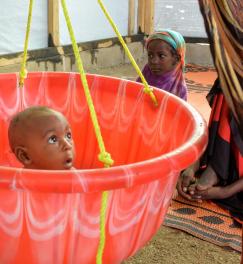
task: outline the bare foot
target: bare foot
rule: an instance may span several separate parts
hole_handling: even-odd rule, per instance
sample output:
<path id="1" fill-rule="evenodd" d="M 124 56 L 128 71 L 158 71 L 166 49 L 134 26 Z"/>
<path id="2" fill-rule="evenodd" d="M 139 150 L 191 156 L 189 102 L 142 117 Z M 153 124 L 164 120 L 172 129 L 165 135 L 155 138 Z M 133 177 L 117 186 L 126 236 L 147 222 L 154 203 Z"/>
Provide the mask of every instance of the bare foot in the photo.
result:
<path id="1" fill-rule="evenodd" d="M 231 194 L 229 190 L 228 186 L 224 187 L 218 186 L 214 186 L 202 191 L 197 191 L 196 189 L 194 195 L 192 195 L 192 199 L 199 199 L 203 200 L 216 199 L 224 199 L 230 197 Z"/>
<path id="2" fill-rule="evenodd" d="M 204 172 L 202 174 L 198 180 L 196 185 L 196 189 L 199 191 L 204 191 L 214 186 L 218 183 L 219 180 L 217 175 L 213 169 L 209 164 L 208 166 Z"/>

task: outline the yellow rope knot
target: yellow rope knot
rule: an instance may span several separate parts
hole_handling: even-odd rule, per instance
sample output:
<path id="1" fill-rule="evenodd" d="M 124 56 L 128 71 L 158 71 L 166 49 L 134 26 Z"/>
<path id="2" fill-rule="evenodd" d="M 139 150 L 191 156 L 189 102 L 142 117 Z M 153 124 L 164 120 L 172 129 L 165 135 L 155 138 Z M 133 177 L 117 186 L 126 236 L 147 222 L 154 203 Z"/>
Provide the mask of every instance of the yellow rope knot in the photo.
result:
<path id="1" fill-rule="evenodd" d="M 33 1 L 35 0 L 30 0 L 29 3 L 29 7 L 28 16 L 26 32 L 24 47 L 23 55 L 23 59 L 21 65 L 20 73 L 19 74 L 20 78 L 19 83 L 19 87 L 22 88 L 24 84 L 24 80 L 27 76 L 26 63 L 27 58 L 28 42 L 30 33 L 30 29 L 32 17 Z"/>
<path id="2" fill-rule="evenodd" d="M 149 94 L 154 90 L 151 88 L 147 85 L 145 85 L 144 88 L 144 92 L 145 94 Z"/>
<path id="3" fill-rule="evenodd" d="M 144 90 L 144 93 L 149 95 L 152 101 L 155 106 L 158 106 L 158 102 L 153 92 L 153 88 L 151 88 L 146 84 L 144 87 L 143 92 Z"/>
<path id="4" fill-rule="evenodd" d="M 21 71 L 20 72 L 19 74 L 20 78 L 19 83 L 19 87 L 21 87 L 22 88 L 24 84 L 24 80 L 27 76 L 27 70 L 25 69 Z"/>
<path id="5" fill-rule="evenodd" d="M 114 162 L 111 157 L 110 153 L 106 152 L 103 152 L 98 155 L 99 162 L 100 160 L 103 164 L 104 162 L 104 166 L 106 167 L 109 167 L 113 165 Z"/>

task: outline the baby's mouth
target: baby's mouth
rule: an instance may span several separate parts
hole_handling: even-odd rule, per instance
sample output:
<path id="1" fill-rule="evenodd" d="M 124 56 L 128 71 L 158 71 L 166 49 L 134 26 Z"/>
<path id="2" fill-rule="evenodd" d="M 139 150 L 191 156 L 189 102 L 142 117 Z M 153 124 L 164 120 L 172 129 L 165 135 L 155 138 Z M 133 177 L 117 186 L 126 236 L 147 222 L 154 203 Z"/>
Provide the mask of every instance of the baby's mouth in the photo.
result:
<path id="1" fill-rule="evenodd" d="M 72 167 L 72 165 L 73 159 L 71 158 L 67 158 L 65 162 L 65 167 L 68 169 Z"/>

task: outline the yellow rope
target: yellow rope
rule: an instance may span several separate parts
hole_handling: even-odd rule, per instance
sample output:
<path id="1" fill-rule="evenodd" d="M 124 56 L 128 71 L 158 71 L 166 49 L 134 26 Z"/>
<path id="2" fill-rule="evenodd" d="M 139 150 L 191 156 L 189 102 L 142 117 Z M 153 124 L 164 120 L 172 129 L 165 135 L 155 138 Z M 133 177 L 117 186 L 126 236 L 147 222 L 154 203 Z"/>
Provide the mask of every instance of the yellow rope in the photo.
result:
<path id="1" fill-rule="evenodd" d="M 115 24 L 105 7 L 102 1 L 103 0 L 98 0 L 98 2 L 100 6 L 106 17 L 111 25 L 117 36 L 124 49 L 126 54 L 130 60 L 137 73 L 141 79 L 143 84 L 144 84 L 144 92 L 150 96 L 155 106 L 159 105 L 158 104 L 157 100 L 153 92 L 153 89 L 149 87 L 147 82 L 144 77 L 137 64 L 127 46 L 121 35 L 118 30 L 118 29 Z"/>
<path id="2" fill-rule="evenodd" d="M 105 191 L 103 192 L 102 193 L 101 205 L 100 212 L 100 228 L 99 226 L 100 232 L 100 238 L 97 252 L 96 259 L 96 263 L 98 264 L 102 264 L 102 258 L 104 250 L 106 238 L 105 229 L 106 212 L 108 201 L 108 193 L 109 192 Z"/>
<path id="3" fill-rule="evenodd" d="M 111 156 L 108 152 L 106 152 L 103 140 L 98 122 L 95 110 L 85 74 L 82 63 L 79 53 L 78 47 L 75 39 L 74 34 L 71 23 L 68 13 L 66 5 L 65 0 L 61 0 L 63 11 L 66 21 L 70 36 L 72 43 L 74 53 L 77 64 L 84 90 L 92 121 L 94 128 L 100 151 L 98 158 L 100 161 L 104 163 L 104 167 L 110 167 L 113 163 Z M 108 197 L 108 192 L 106 191 L 102 193 L 101 205 L 100 216 L 100 239 L 97 252 L 96 261 L 98 264 L 102 264 L 102 259 L 105 243 L 105 224 L 106 212 Z"/>
<path id="4" fill-rule="evenodd" d="M 97 118 L 96 114 L 91 95 L 89 89 L 86 77 L 82 63 L 79 53 L 79 50 L 75 39 L 74 34 L 71 23 L 68 13 L 66 5 L 65 0 L 61 0 L 63 11 L 66 21 L 70 36 L 72 43 L 74 53 L 81 79 L 83 85 L 86 98 L 90 113 L 96 136 L 100 150 L 100 153 L 98 157 L 101 162 L 103 162 L 105 167 L 109 167 L 113 164 L 113 160 L 111 158 L 110 154 L 106 152 L 103 140 Z"/>
<path id="5" fill-rule="evenodd" d="M 28 45 L 30 30 L 32 15 L 33 4 L 33 0 L 30 0 L 29 5 L 28 18 L 26 31 L 25 42 L 24 46 L 23 59 L 21 65 L 20 73 L 19 74 L 20 78 L 19 83 L 19 87 L 21 87 L 22 88 L 24 84 L 24 79 L 26 78 L 27 74 L 26 65 L 27 55 Z"/>

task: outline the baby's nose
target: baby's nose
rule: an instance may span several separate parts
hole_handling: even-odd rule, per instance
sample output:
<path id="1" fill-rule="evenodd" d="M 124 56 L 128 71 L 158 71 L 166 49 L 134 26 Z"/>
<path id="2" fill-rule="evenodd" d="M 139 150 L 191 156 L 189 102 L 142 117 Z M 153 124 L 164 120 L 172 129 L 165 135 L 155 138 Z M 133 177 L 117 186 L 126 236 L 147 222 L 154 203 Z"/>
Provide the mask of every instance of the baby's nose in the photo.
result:
<path id="1" fill-rule="evenodd" d="M 63 146 L 64 150 L 67 150 L 72 149 L 72 141 L 65 139 L 63 139 Z"/>

